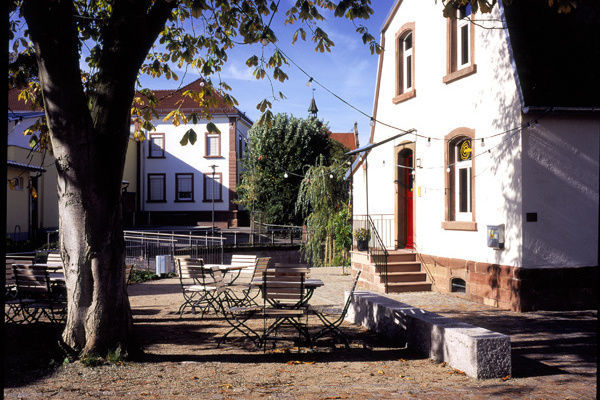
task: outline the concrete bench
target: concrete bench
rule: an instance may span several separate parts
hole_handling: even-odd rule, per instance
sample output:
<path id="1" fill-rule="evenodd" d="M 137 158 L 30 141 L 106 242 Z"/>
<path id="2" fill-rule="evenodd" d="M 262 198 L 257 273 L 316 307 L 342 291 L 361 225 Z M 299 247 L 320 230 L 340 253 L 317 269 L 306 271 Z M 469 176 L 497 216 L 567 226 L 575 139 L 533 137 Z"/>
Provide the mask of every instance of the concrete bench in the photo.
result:
<path id="1" fill-rule="evenodd" d="M 408 346 L 408 348 L 439 362 L 445 362 L 454 368 L 460 370 L 477 379 L 500 378 L 511 374 L 511 348 L 509 336 L 448 318 L 399 302 L 369 291 L 355 291 L 346 320 L 362 326 Z"/>

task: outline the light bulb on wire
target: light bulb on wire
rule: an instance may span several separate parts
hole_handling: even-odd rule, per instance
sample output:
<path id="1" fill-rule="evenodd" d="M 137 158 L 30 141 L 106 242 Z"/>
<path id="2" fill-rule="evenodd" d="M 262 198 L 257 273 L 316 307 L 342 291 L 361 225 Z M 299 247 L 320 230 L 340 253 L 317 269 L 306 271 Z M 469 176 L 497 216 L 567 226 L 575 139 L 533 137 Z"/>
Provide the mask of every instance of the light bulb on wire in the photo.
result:
<path id="1" fill-rule="evenodd" d="M 283 176 L 284 176 L 284 177 L 286 180 L 289 176 L 287 172 L 285 172 Z"/>
<path id="2" fill-rule="evenodd" d="M 370 122 L 370 126 L 373 127 L 375 126 L 375 119 L 373 118 L 371 118 Z"/>
<path id="3" fill-rule="evenodd" d="M 481 138 L 481 147 L 485 147 L 485 143 L 484 138 Z"/>
<path id="4" fill-rule="evenodd" d="M 430 147 L 431 145 L 431 140 L 430 136 L 427 140 L 427 144 L 426 142 L 427 147 Z"/>
<path id="5" fill-rule="evenodd" d="M 313 79 L 314 78 L 310 77 L 306 84 L 307 87 L 311 87 L 312 81 L 313 83 Z"/>

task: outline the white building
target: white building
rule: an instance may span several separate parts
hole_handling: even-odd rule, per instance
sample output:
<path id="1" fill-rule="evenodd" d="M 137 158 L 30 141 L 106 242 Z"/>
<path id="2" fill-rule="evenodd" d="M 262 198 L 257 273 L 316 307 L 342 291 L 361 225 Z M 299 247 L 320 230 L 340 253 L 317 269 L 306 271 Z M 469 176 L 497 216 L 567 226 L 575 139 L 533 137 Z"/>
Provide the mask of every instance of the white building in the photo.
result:
<path id="1" fill-rule="evenodd" d="M 447 292 L 464 289 L 466 298 L 501 308 L 521 310 L 586 306 L 596 298 L 598 272 L 600 104 L 600 48 L 597 36 L 598 4 L 582 5 L 568 15 L 558 14 L 544 2 L 496 4 L 491 14 L 472 14 L 470 8 L 458 11 L 458 19 L 444 19 L 441 4 L 435 1 L 397 0 L 381 31 L 381 43 L 385 50 L 380 56 L 374 103 L 374 119 L 405 130 L 416 130 L 365 152 L 353 172 L 353 202 L 355 226 L 369 214 L 388 253 L 388 290 L 427 290 L 426 286 L 413 285 L 409 273 L 397 266 L 411 259 L 394 254 L 403 249 L 417 254 L 413 259 L 421 263 L 422 273 L 416 280 L 429 282 L 436 291 Z M 353 269 L 364 269 L 362 287 L 381 290 L 384 279 L 366 253 L 353 252 Z M 402 132 L 377 122 L 372 129 L 370 143 L 378 143 Z M 489 226 L 504 226 L 503 248 L 488 247 Z"/>
<path id="2" fill-rule="evenodd" d="M 235 202 L 236 188 L 240 178 L 240 169 L 248 132 L 253 122 L 235 107 L 220 107 L 211 110 L 212 120 L 200 119 L 195 123 L 190 122 L 175 127 L 170 121 L 162 122 L 165 115 L 179 107 L 186 115 L 203 112 L 194 101 L 179 94 L 189 89 L 198 90 L 204 82 L 200 79 L 178 90 L 154 90 L 157 99 L 162 99 L 155 108 L 160 116 L 155 126 L 155 130 L 147 133 L 147 140 L 138 144 L 138 167 L 139 171 L 136 192 L 140 194 L 137 208 L 141 213 L 141 219 L 136 222 L 157 225 L 210 225 L 213 207 L 217 226 L 238 226 L 238 210 Z M 183 145 L 180 142 L 185 133 L 192 128 L 197 135 L 197 142 Z M 210 122 L 214 123 L 221 133 L 209 132 L 206 125 Z"/>

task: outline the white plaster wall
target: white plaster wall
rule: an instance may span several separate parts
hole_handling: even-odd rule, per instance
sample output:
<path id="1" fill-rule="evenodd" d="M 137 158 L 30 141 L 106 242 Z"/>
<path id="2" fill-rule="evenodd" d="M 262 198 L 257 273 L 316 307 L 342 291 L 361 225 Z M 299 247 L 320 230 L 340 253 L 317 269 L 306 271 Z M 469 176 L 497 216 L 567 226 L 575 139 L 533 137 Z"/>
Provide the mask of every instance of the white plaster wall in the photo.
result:
<path id="1" fill-rule="evenodd" d="M 395 175 L 394 146 L 407 141 L 416 141 L 415 159 L 421 159 L 422 168 L 417 171 L 415 186 L 416 227 L 415 240 L 419 252 L 441 256 L 517 266 L 521 264 L 522 240 L 521 219 L 521 140 L 519 135 L 500 135 L 486 140 L 486 146 L 482 150 L 477 139 L 473 141 L 476 174 L 475 205 L 477 231 L 458 231 L 441 229 L 441 224 L 444 219 L 444 136 L 459 127 L 474 129 L 476 137 L 485 137 L 522 125 L 520 101 L 508 53 L 508 48 L 504 31 L 476 29 L 475 52 L 476 73 L 448 84 L 441 81 L 446 72 L 446 22 L 442 15 L 441 4 L 431 0 L 404 0 L 385 34 L 385 51 L 378 103 L 377 119 L 404 129 L 416 128 L 419 134 L 432 138 L 431 145 L 427 146 L 427 139 L 408 135 L 373 150 L 369 156 L 369 214 L 394 214 L 394 183 Z M 398 104 L 391 103 L 395 93 L 395 33 L 407 22 L 415 22 L 414 43 L 416 97 Z M 486 224 L 506 224 L 506 250 L 498 251 L 488 248 L 486 241 Z M 377 142 L 400 132 L 377 123 L 373 140 Z M 362 197 L 359 186 L 355 186 L 355 199 Z M 488 18 L 500 18 L 498 7 Z M 489 149 L 491 153 L 481 153 Z"/>
<path id="2" fill-rule="evenodd" d="M 524 212 L 537 212 L 537 222 L 524 222 L 524 267 L 535 267 L 593 266 L 598 264 L 598 239 L 599 181 L 600 117 L 552 117 L 543 117 L 537 126 L 529 131 L 524 140 L 523 171 L 524 188 L 523 192 Z"/>
<path id="3" fill-rule="evenodd" d="M 229 207 L 229 195 L 227 187 L 229 180 L 229 121 L 227 117 L 216 117 L 211 120 L 221 132 L 221 157 L 215 158 L 205 158 L 205 148 L 206 144 L 205 135 L 207 122 L 195 124 L 180 125 L 176 127 L 169 123 L 161 123 L 155 124 L 155 133 L 165 133 L 165 159 L 148 158 L 148 140 L 142 144 L 142 179 L 141 186 L 144 211 L 209 211 L 213 208 L 211 202 L 203 202 L 204 195 L 203 190 L 203 174 L 211 174 L 212 170 L 209 165 L 217 165 L 215 172 L 222 172 L 222 202 L 215 202 L 214 207 L 215 211 L 227 211 Z M 147 191 L 147 177 L 148 173 L 166 173 L 166 203 L 146 203 Z M 175 173 L 194 173 L 194 202 L 175 202 Z M 189 142 L 186 146 L 181 146 L 180 141 L 184 134 L 192 127 L 197 134 L 197 141 L 192 146 Z"/>

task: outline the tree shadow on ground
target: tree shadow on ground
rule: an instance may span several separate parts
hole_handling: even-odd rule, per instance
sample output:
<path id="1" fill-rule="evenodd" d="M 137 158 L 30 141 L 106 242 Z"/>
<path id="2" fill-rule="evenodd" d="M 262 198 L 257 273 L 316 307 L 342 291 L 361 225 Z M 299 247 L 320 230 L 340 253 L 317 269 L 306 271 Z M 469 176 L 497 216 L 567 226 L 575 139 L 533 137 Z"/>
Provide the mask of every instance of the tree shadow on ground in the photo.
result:
<path id="1" fill-rule="evenodd" d="M 63 350 L 59 347 L 58 342 L 62 331 L 62 327 L 43 322 L 32 324 L 4 324 L 4 331 L 4 382 L 4 387 L 19 387 L 52 374 L 57 367 L 61 365 L 66 356 Z"/>
<path id="2" fill-rule="evenodd" d="M 520 313 L 509 313 L 490 310 L 489 312 L 443 311 L 443 315 L 510 336 L 512 352 L 512 377 L 531 377 L 564 374 L 575 368 L 578 375 L 589 376 L 596 376 L 597 350 L 597 312 L 592 310 L 572 311 L 543 311 Z"/>

